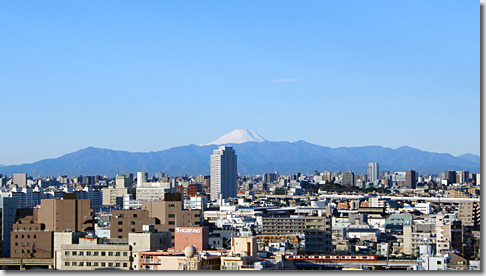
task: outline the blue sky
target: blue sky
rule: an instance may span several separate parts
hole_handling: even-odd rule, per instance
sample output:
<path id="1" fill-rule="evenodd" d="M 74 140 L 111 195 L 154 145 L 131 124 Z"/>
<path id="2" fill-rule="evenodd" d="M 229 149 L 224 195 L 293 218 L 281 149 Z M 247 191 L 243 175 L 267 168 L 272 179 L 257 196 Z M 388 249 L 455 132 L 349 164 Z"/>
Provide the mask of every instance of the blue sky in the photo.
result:
<path id="1" fill-rule="evenodd" d="M 456 155 L 480 152 L 480 13 L 477 1 L 138 1 L 0 1 L 0 78 L 2 138 L 0 142 L 0 164 L 20 164 L 58 156 L 90 146 L 131 151 L 155 151 L 188 144 L 205 144 L 236 128 L 251 129 L 271 141 L 305 141 L 329 147 L 378 145 L 395 148 L 405 145 L 432 152 L 446 152 Z"/>

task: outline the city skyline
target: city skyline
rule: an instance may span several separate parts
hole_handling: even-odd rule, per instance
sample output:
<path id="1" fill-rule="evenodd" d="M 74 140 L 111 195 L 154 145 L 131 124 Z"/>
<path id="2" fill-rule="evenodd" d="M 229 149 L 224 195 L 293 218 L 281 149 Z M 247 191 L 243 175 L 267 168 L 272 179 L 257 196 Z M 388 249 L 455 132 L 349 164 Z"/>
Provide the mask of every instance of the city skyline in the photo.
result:
<path id="1" fill-rule="evenodd" d="M 377 1 L 337 3 L 324 1 L 293 2 L 289 1 L 268 1 L 256 4 L 241 2 L 224 3 L 191 1 L 179 3 L 113 1 L 72 3 L 48 1 L 42 3 L 5 1 L 0 10 L 1 35 L 5 38 L 3 45 L 0 89 L 4 91 L 2 124 L 5 134 L 0 142 L 0 164 L 7 165 L 29 163 L 48 158 L 54 158 L 89 146 L 136 152 L 156 151 L 189 144 L 205 144 L 236 128 L 252 129 L 270 141 L 303 141 L 332 148 L 376 145 L 393 148 L 408 146 L 428 151 L 459 155 L 467 153 L 480 155 L 479 31 L 479 15 L 476 2 L 395 2 Z"/>

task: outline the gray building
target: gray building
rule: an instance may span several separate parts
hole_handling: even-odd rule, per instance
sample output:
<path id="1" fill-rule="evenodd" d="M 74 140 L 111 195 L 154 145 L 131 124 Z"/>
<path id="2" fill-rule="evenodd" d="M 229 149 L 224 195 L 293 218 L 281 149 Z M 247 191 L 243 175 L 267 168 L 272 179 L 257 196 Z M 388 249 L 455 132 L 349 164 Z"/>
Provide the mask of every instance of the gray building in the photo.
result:
<path id="1" fill-rule="evenodd" d="M 17 207 L 17 199 L 9 197 L 0 197 L 1 222 L 2 239 L 1 244 L 1 252 L 2 250 L 1 257 L 10 257 L 10 243 L 11 239 L 10 235 L 13 228 L 13 224 L 15 223 Z"/>
<path id="2" fill-rule="evenodd" d="M 347 172 L 343 173 L 343 177 L 342 184 L 345 185 L 350 186 L 354 186 L 355 181 L 354 178 L 354 173 L 350 171 L 351 172 Z"/>
<path id="3" fill-rule="evenodd" d="M 234 151 L 232 147 L 228 146 L 221 146 L 216 150 L 214 150 L 211 156 L 210 161 L 210 174 L 211 182 L 210 186 L 211 190 L 210 195 L 211 200 L 217 200 L 220 198 L 227 199 L 231 197 L 236 198 L 237 194 L 237 156 Z"/>
<path id="4" fill-rule="evenodd" d="M 13 174 L 13 185 L 17 185 L 19 187 L 25 187 L 27 184 L 27 174 L 17 173 L 19 174 Z"/>

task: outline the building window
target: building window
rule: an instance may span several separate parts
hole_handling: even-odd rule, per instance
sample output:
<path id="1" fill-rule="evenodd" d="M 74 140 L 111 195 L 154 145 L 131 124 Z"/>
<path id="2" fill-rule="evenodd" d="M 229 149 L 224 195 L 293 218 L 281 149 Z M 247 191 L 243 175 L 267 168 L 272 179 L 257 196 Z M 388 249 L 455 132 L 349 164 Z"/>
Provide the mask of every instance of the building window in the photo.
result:
<path id="1" fill-rule="evenodd" d="M 84 266 L 84 262 L 79 262 L 79 266 Z"/>
<path id="2" fill-rule="evenodd" d="M 86 254 L 87 256 L 91 256 L 91 251 L 87 251 Z"/>
<path id="3" fill-rule="evenodd" d="M 86 262 L 86 266 L 91 266 L 91 262 Z"/>
<path id="4" fill-rule="evenodd" d="M 106 252 L 102 251 L 101 254 L 101 256 L 106 256 Z"/>
<path id="5" fill-rule="evenodd" d="M 121 256 L 121 253 L 119 252 L 115 252 L 115 256 Z"/>
<path id="6" fill-rule="evenodd" d="M 113 263 L 111 262 L 109 262 L 108 265 L 108 267 L 113 267 Z"/>
<path id="7" fill-rule="evenodd" d="M 98 262 L 94 262 L 93 266 L 99 266 L 99 263 Z"/>
<path id="8" fill-rule="evenodd" d="M 119 263 L 115 263 L 115 267 L 120 267 L 122 265 Z"/>
<path id="9" fill-rule="evenodd" d="M 175 214 L 169 214 L 168 217 L 171 218 L 175 218 Z"/>
<path id="10" fill-rule="evenodd" d="M 175 204 L 169 204 L 169 207 L 175 207 Z"/>
<path id="11" fill-rule="evenodd" d="M 95 251 L 94 253 L 93 251 L 93 256 L 98 256 L 99 254 L 99 252 Z"/>
<path id="12" fill-rule="evenodd" d="M 123 237 L 121 235 L 117 237 L 120 239 Z"/>
<path id="13" fill-rule="evenodd" d="M 122 221 L 118 221 L 118 225 L 122 225 Z"/>
<path id="14" fill-rule="evenodd" d="M 123 252 L 123 256 L 127 256 L 128 254 L 128 252 Z"/>
<path id="15" fill-rule="evenodd" d="M 131 225 L 135 225 L 135 221 L 131 221 Z"/>
<path id="16" fill-rule="evenodd" d="M 30 235 L 27 235 L 27 238 L 30 238 Z"/>
<path id="17" fill-rule="evenodd" d="M 69 251 L 65 251 L 65 255 L 68 256 L 69 255 Z"/>
<path id="18" fill-rule="evenodd" d="M 133 217 L 137 217 L 138 215 L 137 214 L 133 214 Z"/>
<path id="19" fill-rule="evenodd" d="M 131 232 L 135 232 L 136 231 L 133 227 L 131 230 Z"/>
<path id="20" fill-rule="evenodd" d="M 77 262 L 72 262 L 72 266 L 76 266 L 77 264 Z"/>
<path id="21" fill-rule="evenodd" d="M 128 267 L 128 264 L 127 263 L 123 263 L 123 267 Z"/>
<path id="22" fill-rule="evenodd" d="M 105 262 L 101 262 L 101 266 L 104 267 L 106 266 L 106 263 Z"/>
<path id="23" fill-rule="evenodd" d="M 108 256 L 113 256 L 113 252 L 111 250 L 109 253 L 108 251 Z"/>
<path id="24" fill-rule="evenodd" d="M 171 225 L 175 225 L 175 221 L 169 221 L 169 223 L 167 224 Z"/>
<path id="25" fill-rule="evenodd" d="M 123 232 L 123 230 L 122 229 L 118 229 L 118 232 Z"/>
<path id="26" fill-rule="evenodd" d="M 64 264 L 65 266 L 69 266 L 69 262 L 65 262 Z"/>

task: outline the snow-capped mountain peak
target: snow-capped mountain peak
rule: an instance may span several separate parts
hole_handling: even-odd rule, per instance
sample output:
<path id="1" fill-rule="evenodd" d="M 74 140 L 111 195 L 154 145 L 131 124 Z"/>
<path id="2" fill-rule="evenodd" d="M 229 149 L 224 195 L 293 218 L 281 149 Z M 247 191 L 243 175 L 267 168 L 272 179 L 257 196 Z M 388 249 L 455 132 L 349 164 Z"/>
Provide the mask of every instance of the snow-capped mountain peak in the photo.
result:
<path id="1" fill-rule="evenodd" d="M 216 140 L 206 145 L 216 144 L 214 145 L 231 144 L 237 144 L 249 142 L 260 142 L 267 141 L 267 140 L 256 133 L 254 131 L 246 129 L 236 129 L 220 137 Z"/>

